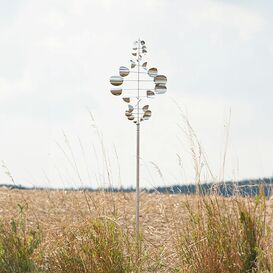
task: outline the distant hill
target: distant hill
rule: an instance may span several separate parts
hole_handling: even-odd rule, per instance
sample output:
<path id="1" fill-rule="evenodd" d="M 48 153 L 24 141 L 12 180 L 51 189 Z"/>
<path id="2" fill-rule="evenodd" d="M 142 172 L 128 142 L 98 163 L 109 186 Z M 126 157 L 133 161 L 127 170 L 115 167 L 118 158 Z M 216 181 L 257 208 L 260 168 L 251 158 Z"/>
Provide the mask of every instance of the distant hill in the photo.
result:
<path id="1" fill-rule="evenodd" d="M 271 196 L 272 192 L 273 182 L 273 177 L 271 178 L 267 178 L 251 180 L 244 180 L 237 182 L 224 182 L 215 184 L 211 183 L 202 183 L 199 187 L 199 192 L 204 194 L 208 194 L 216 190 L 220 195 L 228 197 L 233 195 L 238 194 L 242 196 L 254 196 L 258 194 L 261 188 L 266 196 Z M 28 187 L 20 185 L 1 184 L 0 188 L 16 189 L 23 190 L 30 190 L 34 189 L 43 190 L 56 190 L 79 191 L 96 191 L 119 192 L 132 192 L 136 190 L 133 188 L 103 188 L 95 189 L 87 187 L 85 188 L 64 188 L 60 189 L 37 187 Z M 184 194 L 193 194 L 197 192 L 197 187 L 193 183 L 188 185 L 181 185 L 165 186 L 161 186 L 150 189 L 143 188 L 142 190 L 149 193 L 161 193 Z"/>

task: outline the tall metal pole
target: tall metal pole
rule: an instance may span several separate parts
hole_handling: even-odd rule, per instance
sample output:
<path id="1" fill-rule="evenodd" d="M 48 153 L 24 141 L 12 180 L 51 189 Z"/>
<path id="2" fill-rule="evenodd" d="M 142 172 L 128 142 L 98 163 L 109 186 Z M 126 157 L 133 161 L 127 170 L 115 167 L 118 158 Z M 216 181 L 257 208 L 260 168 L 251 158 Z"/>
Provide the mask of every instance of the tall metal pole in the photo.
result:
<path id="1" fill-rule="evenodd" d="M 136 142 L 137 149 L 136 168 L 136 236 L 139 252 L 140 250 L 140 225 L 139 221 L 140 207 L 140 187 L 139 183 L 140 173 L 140 166 L 139 162 L 140 156 L 140 125 L 141 124 L 137 123 L 137 144 Z"/>
<path id="2" fill-rule="evenodd" d="M 140 117 L 139 113 L 140 109 L 139 110 L 140 99 L 139 95 L 140 85 L 140 57 L 140 38 L 138 41 L 138 79 L 137 83 L 138 85 L 137 90 L 138 94 L 137 101 L 138 99 L 137 106 L 137 113 L 136 134 L 137 132 L 136 141 L 137 141 L 136 146 L 137 150 L 136 167 L 136 237 L 138 249 L 138 253 L 140 254 L 140 225 L 139 221 L 140 207 L 140 179 L 140 151 Z"/>

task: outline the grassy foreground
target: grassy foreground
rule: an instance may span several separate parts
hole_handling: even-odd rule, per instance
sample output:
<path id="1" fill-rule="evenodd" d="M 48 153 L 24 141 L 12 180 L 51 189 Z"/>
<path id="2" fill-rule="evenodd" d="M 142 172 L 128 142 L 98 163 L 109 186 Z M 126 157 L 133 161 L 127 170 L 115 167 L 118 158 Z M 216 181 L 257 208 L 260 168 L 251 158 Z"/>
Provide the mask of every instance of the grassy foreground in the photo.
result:
<path id="1" fill-rule="evenodd" d="M 239 197 L 223 198 L 216 195 L 204 196 L 190 196 L 159 194 L 141 194 L 142 251 L 138 258 L 134 232 L 134 195 L 130 193 L 95 193 L 52 191 L 37 191 L 10 190 L 0 189 L 0 273 L 47 272 L 60 273 L 64 272 L 73 273 L 87 272 L 94 273 L 169 272 L 215 273 L 258 272 L 273 272 L 273 237 L 271 232 L 272 222 L 272 201 L 265 198 L 262 194 L 255 198 L 243 198 Z"/>

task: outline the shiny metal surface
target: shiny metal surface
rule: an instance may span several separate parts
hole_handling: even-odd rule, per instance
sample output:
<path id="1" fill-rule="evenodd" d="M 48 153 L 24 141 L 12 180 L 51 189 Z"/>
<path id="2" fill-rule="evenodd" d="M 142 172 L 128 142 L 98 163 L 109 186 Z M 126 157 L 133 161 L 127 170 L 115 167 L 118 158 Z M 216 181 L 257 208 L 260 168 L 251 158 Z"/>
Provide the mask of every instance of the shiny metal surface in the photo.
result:
<path id="1" fill-rule="evenodd" d="M 132 105 L 128 105 L 128 111 L 131 112 L 135 109 L 134 108 Z"/>
<path id="2" fill-rule="evenodd" d="M 130 103 L 130 98 L 126 97 L 123 98 L 123 99 L 126 103 Z"/>
<path id="3" fill-rule="evenodd" d="M 145 111 L 145 112 L 143 116 L 143 119 L 146 120 L 147 120 L 151 117 L 152 113 L 150 110 L 149 110 Z"/>
<path id="4" fill-rule="evenodd" d="M 155 77 L 157 76 L 158 72 L 157 68 L 153 68 L 155 67 L 151 68 L 148 70 L 148 74 L 149 76 L 154 78 Z"/>
<path id="5" fill-rule="evenodd" d="M 149 90 L 147 90 L 146 93 L 147 97 L 154 96 L 155 94 L 153 91 Z"/>
<path id="6" fill-rule="evenodd" d="M 164 75 L 158 75 L 154 78 L 154 82 L 157 84 L 166 84 L 167 82 L 167 77 Z"/>
<path id="7" fill-rule="evenodd" d="M 115 89 L 111 89 L 111 93 L 116 96 L 118 96 L 122 94 L 122 89 L 117 89 L 119 88 Z"/>
<path id="8" fill-rule="evenodd" d="M 156 84 L 155 89 L 155 93 L 158 94 L 162 94 L 166 93 L 167 89 L 165 85 L 161 84 Z"/>
<path id="9" fill-rule="evenodd" d="M 151 110 L 147 110 L 146 112 L 145 110 L 143 117 L 146 116 L 147 117 L 151 117 L 152 114 Z"/>
<path id="10" fill-rule="evenodd" d="M 132 116 L 132 113 L 128 111 L 125 111 L 125 116 L 129 117 Z"/>
<path id="11" fill-rule="evenodd" d="M 142 106 L 144 107 L 142 108 L 145 113 L 148 109 L 149 107 L 149 105 L 144 105 L 146 106 Z"/>
<path id="12" fill-rule="evenodd" d="M 132 60 L 130 60 L 131 64 L 131 69 L 133 69 L 136 65 L 136 63 Z"/>
<path id="13" fill-rule="evenodd" d="M 120 76 L 112 76 L 110 79 L 110 83 L 115 86 L 118 86 L 122 84 L 123 82 L 123 78 Z"/>
<path id="14" fill-rule="evenodd" d="M 119 68 L 119 72 L 120 76 L 124 77 L 128 76 L 130 72 L 129 70 L 130 69 L 124 66 L 122 66 Z"/>

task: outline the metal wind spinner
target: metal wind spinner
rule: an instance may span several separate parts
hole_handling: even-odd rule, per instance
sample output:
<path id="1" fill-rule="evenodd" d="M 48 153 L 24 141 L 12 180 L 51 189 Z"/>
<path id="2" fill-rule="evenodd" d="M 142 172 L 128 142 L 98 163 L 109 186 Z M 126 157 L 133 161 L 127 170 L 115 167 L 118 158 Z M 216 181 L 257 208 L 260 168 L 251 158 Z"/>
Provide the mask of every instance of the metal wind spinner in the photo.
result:
<path id="1" fill-rule="evenodd" d="M 151 117 L 152 113 L 147 104 L 141 106 L 142 102 L 146 99 L 154 98 L 157 95 L 164 94 L 167 90 L 166 86 L 167 80 L 166 76 L 158 74 L 158 71 L 156 67 L 147 68 L 147 63 L 144 59 L 147 52 L 147 48 L 144 40 L 139 40 L 134 42 L 133 47 L 132 55 L 133 57 L 130 61 L 130 69 L 124 66 L 120 66 L 119 71 L 119 76 L 112 76 L 110 79 L 110 83 L 114 86 L 111 90 L 111 93 L 116 96 L 121 96 L 124 102 L 128 103 L 128 108 L 125 112 L 125 116 L 131 121 L 137 124 L 145 120 L 147 120 Z M 122 88 L 123 82 L 133 83 L 137 83 L 136 86 L 131 86 L 131 88 Z M 130 75 L 136 76 L 132 79 L 128 79 Z M 150 88 L 152 82 L 154 86 Z M 139 86 L 141 82 L 142 86 Z M 146 75 L 146 79 L 144 78 Z M 150 86 L 146 85 L 150 84 Z"/>
<path id="2" fill-rule="evenodd" d="M 147 52 L 145 41 L 138 39 L 140 40 L 134 42 L 132 55 L 133 57 L 130 61 L 130 69 L 124 66 L 119 67 L 119 76 L 112 76 L 110 79 L 110 83 L 114 86 L 111 90 L 111 93 L 116 96 L 122 96 L 123 101 L 128 104 L 128 108 L 125 112 L 125 116 L 136 124 L 136 130 L 137 134 L 136 143 L 137 153 L 136 160 L 136 236 L 138 244 L 138 254 L 141 251 L 140 242 L 139 223 L 140 203 L 140 185 L 139 181 L 140 175 L 140 122 L 147 120 L 151 117 L 152 113 L 148 104 L 143 104 L 143 100 L 153 98 L 157 95 L 164 94 L 167 90 L 166 85 L 167 81 L 167 77 L 163 75 L 159 75 L 156 67 L 147 68 L 147 63 L 144 59 Z M 125 82 L 132 85 L 128 88 L 121 88 L 121 85 Z M 134 75 L 134 79 L 128 79 L 130 75 Z M 153 86 L 151 89 L 151 82 Z"/>

